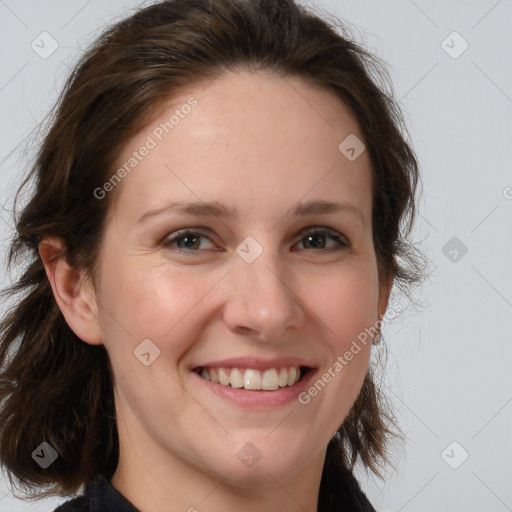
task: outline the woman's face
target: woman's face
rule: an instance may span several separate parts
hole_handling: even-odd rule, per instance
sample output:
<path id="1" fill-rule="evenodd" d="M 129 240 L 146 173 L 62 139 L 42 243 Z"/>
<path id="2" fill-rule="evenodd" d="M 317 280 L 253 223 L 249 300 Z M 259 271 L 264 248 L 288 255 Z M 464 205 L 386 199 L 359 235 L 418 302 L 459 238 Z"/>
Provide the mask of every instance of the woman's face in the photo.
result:
<path id="1" fill-rule="evenodd" d="M 327 444 L 345 418 L 359 393 L 368 367 L 371 339 L 362 344 L 357 337 L 377 322 L 386 309 L 387 289 L 379 288 L 372 234 L 371 168 L 368 154 L 361 145 L 362 135 L 354 118 L 339 99 L 296 78 L 243 73 L 226 75 L 208 84 L 184 90 L 126 145 L 115 170 L 127 166 L 104 190 L 115 189 L 116 199 L 106 224 L 97 277 L 100 331 L 113 365 L 121 456 L 119 469 L 129 460 L 154 471 L 196 471 L 243 486 L 287 481 L 302 473 L 320 474 Z M 296 384 L 295 368 L 310 368 Z"/>

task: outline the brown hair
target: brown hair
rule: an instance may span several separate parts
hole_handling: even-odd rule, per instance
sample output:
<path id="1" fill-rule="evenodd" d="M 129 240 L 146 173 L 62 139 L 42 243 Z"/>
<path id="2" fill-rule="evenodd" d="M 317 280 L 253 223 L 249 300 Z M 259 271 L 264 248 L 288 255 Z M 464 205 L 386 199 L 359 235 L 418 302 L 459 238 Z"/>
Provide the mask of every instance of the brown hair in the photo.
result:
<path id="1" fill-rule="evenodd" d="M 98 201 L 93 192 L 111 176 L 114 164 L 126 141 L 138 131 L 162 102 L 188 85 L 211 79 L 228 70 L 270 70 L 284 77 L 297 76 L 318 87 L 334 92 L 354 113 L 362 131 L 373 169 L 373 238 L 381 283 L 393 273 L 395 289 L 406 290 L 421 277 L 421 255 L 407 239 L 413 225 L 418 171 L 415 155 L 406 141 L 402 114 L 387 85 L 389 77 L 379 61 L 351 40 L 340 21 L 328 22 L 291 0 L 168 0 L 146 7 L 106 30 L 80 60 L 69 77 L 49 121 L 49 128 L 32 167 L 20 190 L 34 182 L 35 186 L 28 203 L 16 218 L 16 231 L 9 255 L 9 265 L 22 263 L 22 276 L 3 294 L 17 299 L 2 319 L 0 337 L 0 458 L 13 486 L 13 476 L 26 491 L 48 488 L 31 496 L 71 495 L 100 471 L 110 479 L 117 465 L 119 449 L 115 415 L 112 368 L 104 346 L 86 344 L 72 332 L 57 306 L 38 251 L 39 244 L 47 235 L 63 239 L 66 259 L 76 268 L 83 268 L 93 275 L 106 215 L 113 195 Z M 342 477 L 335 468 L 352 469 L 358 458 L 377 475 L 386 455 L 392 417 L 368 371 L 361 393 L 328 448 L 319 500 L 325 503 Z M 56 461 L 43 471 L 30 455 L 45 440 L 59 453 Z"/>

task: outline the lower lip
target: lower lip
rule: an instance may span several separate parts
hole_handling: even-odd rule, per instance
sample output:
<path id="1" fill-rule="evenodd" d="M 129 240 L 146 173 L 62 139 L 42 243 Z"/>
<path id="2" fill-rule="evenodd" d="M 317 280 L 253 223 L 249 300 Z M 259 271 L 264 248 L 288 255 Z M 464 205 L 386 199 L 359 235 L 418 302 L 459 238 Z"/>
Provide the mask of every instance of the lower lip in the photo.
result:
<path id="1" fill-rule="evenodd" d="M 220 397 L 235 404 L 240 407 L 249 409 L 278 407 L 289 404 L 297 400 L 298 395 L 306 389 L 316 372 L 316 370 L 310 369 L 301 380 L 291 386 L 288 386 L 271 391 L 247 390 L 243 388 L 234 388 L 230 386 L 224 386 L 202 377 L 195 372 L 192 372 L 206 388 Z"/>

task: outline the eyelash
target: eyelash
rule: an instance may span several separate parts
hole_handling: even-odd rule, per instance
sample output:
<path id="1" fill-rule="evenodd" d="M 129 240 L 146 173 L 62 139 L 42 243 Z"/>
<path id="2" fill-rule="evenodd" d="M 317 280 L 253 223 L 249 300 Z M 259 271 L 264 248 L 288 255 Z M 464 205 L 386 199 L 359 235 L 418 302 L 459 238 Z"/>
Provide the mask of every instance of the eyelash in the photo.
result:
<path id="1" fill-rule="evenodd" d="M 337 245 L 337 247 L 318 249 L 311 248 L 302 250 L 320 253 L 327 253 L 345 250 L 350 247 L 347 239 L 340 234 L 332 230 L 324 228 L 306 228 L 299 233 L 300 237 L 298 243 L 308 236 L 324 236 L 333 240 Z M 195 230 L 191 229 L 182 229 L 164 238 L 161 244 L 164 248 L 169 248 L 178 240 L 184 238 L 188 235 L 198 236 L 207 238 L 211 241 L 207 234 L 196 227 Z M 184 249 L 176 247 L 171 248 L 178 252 L 190 254 L 197 252 L 201 252 L 203 250 L 197 249 Z"/>

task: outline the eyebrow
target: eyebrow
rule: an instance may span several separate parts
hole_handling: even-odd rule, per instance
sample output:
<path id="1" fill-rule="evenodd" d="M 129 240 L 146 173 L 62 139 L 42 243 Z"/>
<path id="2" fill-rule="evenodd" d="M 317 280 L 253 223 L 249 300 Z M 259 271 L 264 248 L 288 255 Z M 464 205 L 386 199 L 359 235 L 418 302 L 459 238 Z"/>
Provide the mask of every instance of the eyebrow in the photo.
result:
<path id="1" fill-rule="evenodd" d="M 204 202 L 200 201 L 187 203 L 176 201 L 158 209 L 151 210 L 143 214 L 136 223 L 143 222 L 152 217 L 171 212 L 193 216 L 200 217 L 214 216 L 220 218 L 230 218 L 239 219 L 236 210 L 216 201 L 208 202 Z M 302 203 L 297 203 L 292 210 L 292 215 L 296 217 L 312 215 L 318 215 L 344 212 L 357 214 L 360 218 L 363 224 L 367 225 L 361 210 L 353 204 L 346 203 L 332 202 L 321 200 L 313 200 Z"/>

